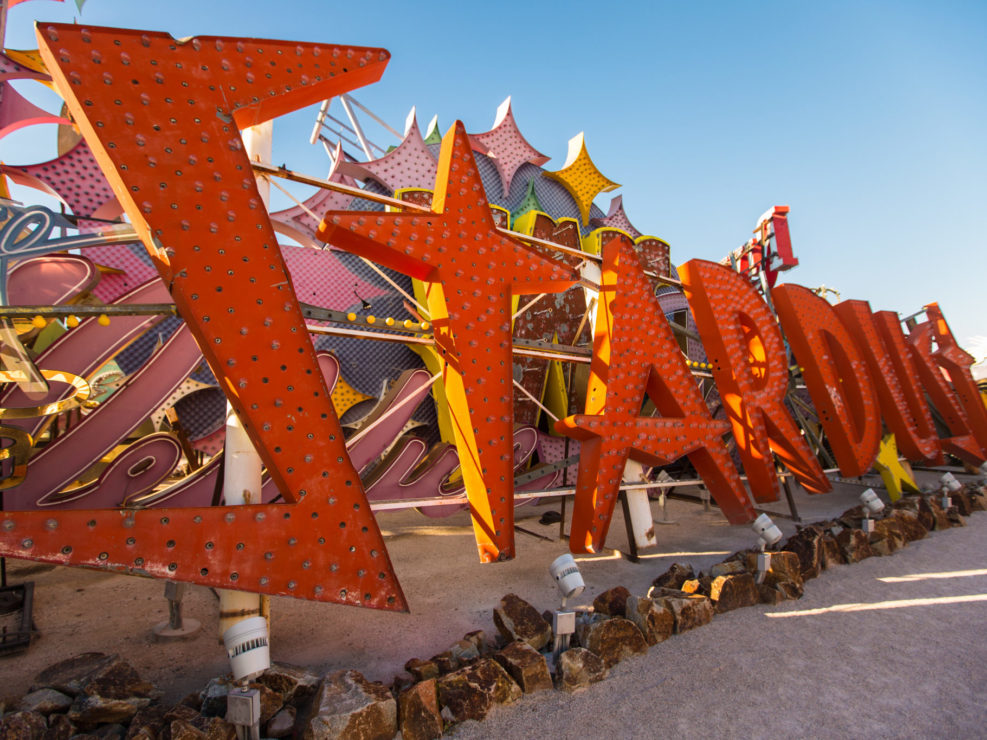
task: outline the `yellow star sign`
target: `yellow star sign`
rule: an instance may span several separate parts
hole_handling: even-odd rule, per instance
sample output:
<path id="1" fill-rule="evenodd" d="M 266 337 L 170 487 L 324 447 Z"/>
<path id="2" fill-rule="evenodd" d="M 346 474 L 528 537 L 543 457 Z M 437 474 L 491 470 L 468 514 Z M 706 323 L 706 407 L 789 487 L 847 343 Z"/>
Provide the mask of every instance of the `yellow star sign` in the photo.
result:
<path id="1" fill-rule="evenodd" d="M 883 482 L 892 502 L 896 501 L 901 497 L 903 490 L 919 492 L 919 488 L 915 482 L 908 466 L 900 460 L 894 435 L 889 433 L 882 440 L 874 466 L 880 474 Z"/>
<path id="2" fill-rule="evenodd" d="M 583 132 L 569 140 L 567 158 L 563 169 L 556 171 L 544 171 L 544 175 L 561 183 L 574 199 L 580 211 L 582 223 L 588 224 L 590 216 L 590 209 L 594 198 L 601 192 L 609 192 L 621 186 L 607 178 L 596 167 L 587 152 Z"/>

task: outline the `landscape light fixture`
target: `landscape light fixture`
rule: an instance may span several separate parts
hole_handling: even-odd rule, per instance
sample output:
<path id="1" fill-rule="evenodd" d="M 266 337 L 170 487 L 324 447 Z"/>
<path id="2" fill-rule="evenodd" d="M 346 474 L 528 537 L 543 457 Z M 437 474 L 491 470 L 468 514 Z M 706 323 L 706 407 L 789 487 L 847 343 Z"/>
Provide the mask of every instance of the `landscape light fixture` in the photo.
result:
<path id="1" fill-rule="evenodd" d="M 239 621 L 226 630 L 223 635 L 224 644 L 227 651 L 235 681 L 247 680 L 268 669 L 271 665 L 269 643 L 269 631 L 267 620 L 260 615 Z"/>
<path id="2" fill-rule="evenodd" d="M 941 501 L 941 507 L 945 510 L 950 508 L 952 504 L 950 494 L 958 492 L 962 490 L 963 486 L 955 477 L 952 473 L 946 472 L 940 478 L 940 482 L 944 490 Z"/>
<path id="3" fill-rule="evenodd" d="M 561 608 L 555 611 L 553 615 L 552 625 L 554 638 L 553 647 L 553 654 L 557 665 L 561 652 L 568 647 L 571 636 L 575 631 L 576 625 L 576 618 L 575 611 L 566 608 L 567 599 L 577 596 L 584 591 L 585 585 L 577 564 L 571 554 L 567 553 L 555 559 L 549 567 L 549 571 L 553 578 L 562 597 Z"/>
<path id="4" fill-rule="evenodd" d="M 874 520 L 870 518 L 872 514 L 876 515 L 885 509 L 885 505 L 871 487 L 860 494 L 859 498 L 863 506 L 864 517 L 861 521 L 861 528 L 865 533 L 869 534 L 873 533 L 875 527 Z"/>
<path id="5" fill-rule="evenodd" d="M 760 551 L 757 556 L 757 565 L 756 580 L 758 584 L 763 583 L 771 566 L 771 553 L 765 549 L 781 541 L 782 533 L 780 529 L 767 514 L 762 514 L 756 518 L 751 527 L 758 536 L 757 546 Z"/>
<path id="6" fill-rule="evenodd" d="M 783 535 L 779 528 L 767 514 L 762 514 L 754 520 L 751 527 L 758 536 L 758 546 L 762 551 L 780 541 Z"/>

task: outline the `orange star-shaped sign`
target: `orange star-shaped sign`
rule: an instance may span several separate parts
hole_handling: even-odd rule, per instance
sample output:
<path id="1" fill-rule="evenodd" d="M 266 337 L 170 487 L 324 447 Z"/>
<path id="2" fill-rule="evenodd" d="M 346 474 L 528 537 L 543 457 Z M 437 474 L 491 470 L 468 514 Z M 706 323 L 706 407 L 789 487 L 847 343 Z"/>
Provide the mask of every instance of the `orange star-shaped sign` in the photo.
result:
<path id="1" fill-rule="evenodd" d="M 556 430 L 582 441 L 569 545 L 572 552 L 598 552 L 603 547 L 627 460 L 631 458 L 648 465 L 666 465 L 686 454 L 732 524 L 751 521 L 755 514 L 721 437 L 729 431 L 729 423 L 713 420 L 660 307 L 641 260 L 627 235 L 615 231 L 603 247 L 602 278 L 585 412 L 556 423 Z M 659 415 L 654 417 L 640 416 L 645 394 L 653 401 Z"/>
<path id="2" fill-rule="evenodd" d="M 457 121 L 442 140 L 432 212 L 327 212 L 316 236 L 336 247 L 348 250 L 415 278 L 429 282 L 428 301 L 437 346 L 443 365 L 443 376 L 481 561 L 513 558 L 513 410 L 511 324 L 511 294 L 561 292 L 579 280 L 576 274 L 562 263 L 545 258 L 518 241 L 498 233 L 463 124 Z"/>

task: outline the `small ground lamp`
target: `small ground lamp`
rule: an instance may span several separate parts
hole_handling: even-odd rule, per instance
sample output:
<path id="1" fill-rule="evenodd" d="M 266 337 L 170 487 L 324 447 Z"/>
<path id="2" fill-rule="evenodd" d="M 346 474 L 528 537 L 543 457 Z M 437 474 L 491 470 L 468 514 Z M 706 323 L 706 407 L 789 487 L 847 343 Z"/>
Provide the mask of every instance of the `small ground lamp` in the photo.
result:
<path id="1" fill-rule="evenodd" d="M 944 510 L 949 508 L 952 504 L 951 499 L 949 494 L 958 492 L 962 490 L 963 486 L 955 477 L 952 473 L 946 471 L 940 478 L 940 482 L 945 490 L 942 497 L 941 505 Z"/>
<path id="2" fill-rule="evenodd" d="M 549 571 L 556 583 L 561 595 L 561 608 L 555 611 L 553 615 L 553 629 L 554 639 L 553 652 L 557 660 L 562 650 L 568 647 L 571 636 L 575 631 L 576 621 L 574 611 L 566 609 L 567 599 L 577 596 L 583 592 L 585 585 L 577 564 L 571 554 L 567 553 L 555 559 L 549 567 Z"/>
<path id="3" fill-rule="evenodd" d="M 781 541 L 782 533 L 779 528 L 767 514 L 762 514 L 756 518 L 751 527 L 758 536 L 757 546 L 760 550 L 757 559 L 757 572 L 756 579 L 759 584 L 763 582 L 771 564 L 771 553 L 765 549 Z"/>
<path id="4" fill-rule="evenodd" d="M 862 504 L 864 516 L 861 522 L 861 528 L 865 533 L 869 534 L 873 533 L 875 527 L 874 520 L 870 518 L 872 514 L 876 515 L 885 509 L 885 504 L 880 499 L 872 488 L 869 488 L 860 494 L 859 498 Z"/>
<path id="5" fill-rule="evenodd" d="M 247 686 L 246 681 L 270 668 L 269 630 L 266 618 L 259 616 L 242 620 L 231 626 L 223 635 L 234 679 L 243 684 L 228 692 L 226 720 L 235 726 L 238 740 L 260 740 L 260 691 Z"/>

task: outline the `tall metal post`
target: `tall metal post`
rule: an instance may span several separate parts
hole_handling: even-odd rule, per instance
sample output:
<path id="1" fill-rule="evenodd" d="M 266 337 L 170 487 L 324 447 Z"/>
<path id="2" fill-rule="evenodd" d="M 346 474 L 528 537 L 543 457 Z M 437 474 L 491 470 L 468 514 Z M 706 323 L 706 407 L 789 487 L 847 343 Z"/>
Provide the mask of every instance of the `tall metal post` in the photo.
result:
<path id="1" fill-rule="evenodd" d="M 259 456 L 231 405 L 227 402 L 226 425 L 226 436 L 224 452 L 224 477 L 223 496 L 227 506 L 261 503 L 262 464 Z M 259 616 L 269 617 L 267 598 L 256 594 L 229 590 L 219 590 L 220 602 L 219 640 L 231 626 L 244 619 Z M 269 121 L 257 126 L 245 129 L 242 133 L 246 151 L 252 161 L 271 162 L 273 122 Z M 269 206 L 270 186 L 266 179 L 258 178 L 258 189 L 265 207 Z"/>

